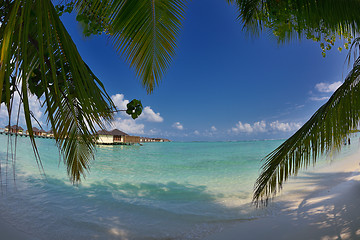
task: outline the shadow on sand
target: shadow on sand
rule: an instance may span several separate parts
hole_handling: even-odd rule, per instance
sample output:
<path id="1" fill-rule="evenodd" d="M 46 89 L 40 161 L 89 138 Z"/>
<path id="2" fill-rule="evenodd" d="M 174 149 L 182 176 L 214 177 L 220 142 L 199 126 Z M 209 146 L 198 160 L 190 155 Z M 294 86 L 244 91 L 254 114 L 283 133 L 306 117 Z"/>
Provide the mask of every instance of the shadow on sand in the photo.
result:
<path id="1" fill-rule="evenodd" d="M 252 240 L 273 239 L 280 240 L 331 240 L 360 239 L 360 183 L 359 179 L 360 173 L 356 172 L 346 172 L 312 173 L 305 173 L 296 179 L 296 186 L 290 190 L 284 189 L 286 193 L 274 202 L 270 204 L 277 208 L 279 212 L 273 216 L 270 216 L 252 221 L 241 223 L 227 229 L 220 233 L 215 234 L 205 239 L 212 240 L 237 240 L 241 239 Z M 302 197 L 294 202 L 292 198 L 294 193 Z M 306 186 L 303 190 L 300 186 Z"/>

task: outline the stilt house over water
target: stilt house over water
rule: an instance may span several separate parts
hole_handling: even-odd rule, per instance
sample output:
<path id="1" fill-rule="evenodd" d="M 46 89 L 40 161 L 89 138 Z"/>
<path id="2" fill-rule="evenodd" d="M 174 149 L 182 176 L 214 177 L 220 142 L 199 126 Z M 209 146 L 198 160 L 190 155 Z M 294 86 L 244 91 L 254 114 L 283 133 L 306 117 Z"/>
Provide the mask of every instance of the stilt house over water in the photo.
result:
<path id="1" fill-rule="evenodd" d="M 10 126 L 8 125 L 6 126 L 5 127 L 5 132 L 20 134 L 23 134 L 23 128 L 17 125 Z"/>
<path id="2" fill-rule="evenodd" d="M 102 130 L 98 131 L 98 136 L 96 142 L 98 144 L 116 145 L 119 144 L 129 144 L 140 143 L 140 137 L 136 136 L 131 136 L 117 129 L 115 129 L 111 131 Z"/>
<path id="3" fill-rule="evenodd" d="M 42 129 L 41 130 L 35 127 L 32 128 L 34 136 L 42 136 L 46 137 L 47 136 L 47 132 Z M 26 131 L 26 135 L 29 135 L 29 131 L 27 129 Z"/>

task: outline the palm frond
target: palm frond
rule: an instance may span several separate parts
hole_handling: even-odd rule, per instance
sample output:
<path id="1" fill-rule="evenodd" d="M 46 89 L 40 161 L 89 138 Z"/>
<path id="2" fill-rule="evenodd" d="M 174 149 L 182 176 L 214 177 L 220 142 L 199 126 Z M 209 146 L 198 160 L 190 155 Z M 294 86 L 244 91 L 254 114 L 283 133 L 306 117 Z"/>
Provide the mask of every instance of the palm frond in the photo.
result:
<path id="1" fill-rule="evenodd" d="M 281 1 L 265 0 L 237 0 L 236 5 L 239 11 L 239 18 L 243 24 L 245 29 L 252 34 L 257 35 L 262 31 L 269 28 L 278 38 L 279 42 L 288 41 L 294 38 L 300 38 L 305 37 L 309 34 L 318 35 L 328 35 L 334 33 L 338 35 L 345 33 L 350 33 L 355 35 L 360 22 L 360 17 L 357 11 L 360 6 L 360 2 L 356 0 L 302 0 Z"/>
<path id="2" fill-rule="evenodd" d="M 159 82 L 168 68 L 175 54 L 176 40 L 184 18 L 185 4 L 187 0 L 143 0 L 133 1 L 125 0 L 115 1 L 111 0 L 103 1 L 98 0 L 88 1 L 82 1 L 78 0 L 76 4 L 79 14 L 84 13 L 91 16 L 101 22 L 109 35 L 116 50 L 123 55 L 132 68 L 136 70 L 137 76 L 141 78 L 143 86 L 147 89 L 148 93 L 152 92 L 154 88 Z"/>
<path id="3" fill-rule="evenodd" d="M 45 97 L 46 115 L 54 133 L 55 139 L 63 155 L 72 182 L 79 182 L 89 166 L 89 161 L 94 157 L 94 137 L 96 133 L 95 126 L 104 127 L 104 123 L 112 120 L 113 103 L 100 82 L 80 57 L 75 45 L 60 20 L 50 0 L 13 0 L 7 7 L 8 11 L 0 28 L 0 45 L 1 53 L 0 86 L 2 90 L 5 85 L 7 106 L 12 96 L 7 89 L 6 84 L 10 85 L 10 79 L 14 78 L 18 80 L 16 84 L 20 86 L 25 118 L 27 126 L 35 152 L 37 152 L 36 145 L 32 130 L 31 117 L 28 99 L 28 94 L 35 94 L 38 98 Z"/>
<path id="4" fill-rule="evenodd" d="M 255 184 L 253 200 L 257 205 L 267 203 L 267 200 L 276 194 L 280 189 L 289 176 L 298 174 L 299 169 L 306 168 L 311 164 L 315 164 L 320 154 L 324 154 L 334 150 L 340 150 L 344 139 L 354 130 L 358 128 L 360 117 L 360 57 L 355 62 L 352 70 L 346 78 L 343 84 L 339 87 L 325 104 L 319 108 L 315 114 L 292 136 L 266 157 L 265 162 L 262 167 L 262 171 Z"/>

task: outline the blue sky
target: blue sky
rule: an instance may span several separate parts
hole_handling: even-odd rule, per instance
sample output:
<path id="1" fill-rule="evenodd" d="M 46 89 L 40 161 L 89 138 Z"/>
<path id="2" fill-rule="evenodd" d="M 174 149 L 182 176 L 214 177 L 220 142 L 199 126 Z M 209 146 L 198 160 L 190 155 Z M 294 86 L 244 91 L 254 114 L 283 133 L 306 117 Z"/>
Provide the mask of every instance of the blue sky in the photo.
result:
<path id="1" fill-rule="evenodd" d="M 183 141 L 203 140 L 207 141 L 287 138 L 293 133 L 320 107 L 343 80 L 347 70 L 345 59 L 347 52 L 331 51 L 323 59 L 319 44 L 308 40 L 296 41 L 283 45 L 278 45 L 275 38 L 265 31 L 259 38 L 253 38 L 243 31 L 242 26 L 236 19 L 237 15 L 235 8 L 223 1 L 215 0 L 199 0 L 189 2 L 183 27 L 178 40 L 177 54 L 161 83 L 152 94 L 148 95 L 133 71 L 115 51 L 105 36 L 95 36 L 85 39 L 73 16 L 64 15 L 62 19 L 85 61 L 104 84 L 109 94 L 119 107 L 124 106 L 126 100 L 141 99 L 145 109 L 144 115 L 135 121 L 122 114 L 117 115 L 113 126 L 131 134 L 152 137 L 162 137 Z M 41 116 L 41 108 L 33 110 Z"/>

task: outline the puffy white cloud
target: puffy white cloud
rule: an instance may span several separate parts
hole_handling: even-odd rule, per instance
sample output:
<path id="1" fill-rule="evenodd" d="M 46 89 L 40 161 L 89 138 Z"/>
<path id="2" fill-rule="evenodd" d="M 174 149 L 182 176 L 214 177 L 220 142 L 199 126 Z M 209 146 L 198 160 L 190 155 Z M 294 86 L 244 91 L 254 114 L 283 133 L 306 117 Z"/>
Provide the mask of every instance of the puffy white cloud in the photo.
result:
<path id="1" fill-rule="evenodd" d="M 144 128 L 145 128 L 144 124 L 139 124 L 135 121 L 132 119 L 123 119 L 119 117 L 114 121 L 112 122 L 112 126 L 110 127 L 116 128 L 129 134 L 144 134 Z"/>
<path id="2" fill-rule="evenodd" d="M 257 133 L 273 131 L 289 132 L 297 130 L 301 127 L 301 123 L 289 122 L 283 122 L 275 121 L 268 124 L 263 120 L 262 121 L 256 122 L 252 124 L 248 123 L 242 123 L 240 120 L 231 130 L 231 132 L 238 134 L 239 133 Z"/>
<path id="3" fill-rule="evenodd" d="M 138 123 L 143 121 L 148 122 L 162 122 L 165 120 L 160 115 L 160 113 L 156 113 L 150 106 L 145 106 L 142 113 L 137 120 L 133 120 L 127 113 L 123 112 L 116 113 L 116 118 L 113 122 L 111 128 L 116 128 L 129 134 L 145 134 L 145 125 L 142 123 Z M 111 98 L 118 110 L 127 110 L 127 105 L 130 101 L 125 98 L 124 94 L 116 94 L 111 96 Z M 147 130 L 146 134 L 154 135 L 159 133 L 157 130 L 152 129 L 148 131 Z"/>
<path id="4" fill-rule="evenodd" d="M 257 132 L 265 132 L 266 130 L 266 125 L 265 121 L 261 121 L 259 122 L 255 122 L 253 125 L 253 130 Z"/>
<path id="5" fill-rule="evenodd" d="M 328 93 L 336 91 L 338 87 L 339 88 L 340 87 L 342 83 L 341 81 L 339 81 L 335 82 L 330 84 L 331 83 L 324 83 L 322 82 L 315 85 L 315 88 L 320 92 Z"/>
<path id="6" fill-rule="evenodd" d="M 111 98 L 117 108 L 117 109 L 121 110 L 125 110 L 127 109 L 127 105 L 129 102 L 129 100 L 124 99 L 124 95 L 122 94 L 118 94 L 111 96 Z"/>
<path id="7" fill-rule="evenodd" d="M 270 123 L 270 128 L 273 130 L 285 132 L 289 132 L 298 130 L 301 126 L 301 124 L 299 123 L 290 122 L 286 123 L 277 121 Z"/>
<path id="8" fill-rule="evenodd" d="M 160 113 L 155 113 L 151 107 L 149 106 L 145 106 L 142 113 L 139 117 L 138 120 L 142 120 L 150 122 L 163 122 L 164 119 L 160 116 Z M 118 110 L 125 110 L 127 109 L 127 105 L 130 101 L 126 99 L 125 98 L 123 94 L 117 94 L 110 97 L 116 106 Z M 130 116 L 124 112 L 119 113 L 124 117 L 130 118 Z"/>
<path id="9" fill-rule="evenodd" d="M 200 135 L 200 132 L 197 130 L 195 130 L 194 133 L 196 135 Z"/>
<path id="10" fill-rule="evenodd" d="M 329 99 L 329 97 L 310 97 L 310 100 L 315 101 L 324 101 Z"/>
<path id="11" fill-rule="evenodd" d="M 146 106 L 143 110 L 142 114 L 139 116 L 139 120 L 143 120 L 141 119 L 151 122 L 163 122 L 164 119 L 160 116 L 160 113 L 156 113 L 148 106 Z"/>
<path id="12" fill-rule="evenodd" d="M 217 131 L 217 128 L 214 126 L 212 126 L 211 129 L 211 131 Z"/>
<path id="13" fill-rule="evenodd" d="M 232 130 L 233 132 L 237 133 L 241 132 L 250 133 L 254 131 L 253 127 L 248 123 L 244 123 L 244 125 L 240 120 L 236 125 L 236 127 L 233 127 Z"/>
<path id="14" fill-rule="evenodd" d="M 183 125 L 179 122 L 176 122 L 171 126 L 179 130 L 183 130 L 184 129 Z"/>
<path id="15" fill-rule="evenodd" d="M 232 128 L 232 131 L 236 133 L 245 132 L 243 133 L 261 132 L 265 132 L 266 130 L 266 122 L 264 121 L 256 122 L 252 125 L 248 123 L 242 123 L 240 120 L 236 125 L 236 126 Z"/>
<path id="16" fill-rule="evenodd" d="M 322 82 L 315 85 L 315 88 L 318 92 L 322 93 L 322 96 L 316 96 L 316 95 L 309 98 L 312 101 L 325 101 L 329 99 L 329 96 L 324 96 L 324 93 L 332 93 L 338 89 L 342 84 L 341 80 L 336 82 L 332 83 L 326 83 Z M 310 90 L 310 94 L 313 95 L 313 94 Z"/>

